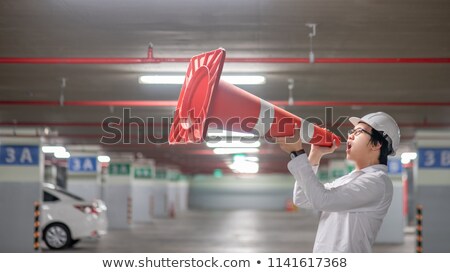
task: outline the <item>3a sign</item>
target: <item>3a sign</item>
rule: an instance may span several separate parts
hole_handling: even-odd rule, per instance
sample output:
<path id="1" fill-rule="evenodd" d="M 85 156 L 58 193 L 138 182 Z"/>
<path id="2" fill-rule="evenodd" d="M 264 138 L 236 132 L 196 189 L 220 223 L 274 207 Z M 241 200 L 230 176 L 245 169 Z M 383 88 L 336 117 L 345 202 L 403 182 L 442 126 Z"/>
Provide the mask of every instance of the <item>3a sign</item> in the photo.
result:
<path id="1" fill-rule="evenodd" d="M 0 165 L 39 165 L 39 146 L 35 145 L 0 145 Z"/>
<path id="2" fill-rule="evenodd" d="M 75 157 L 70 157 L 68 160 L 68 166 L 69 172 L 88 173 L 95 173 L 97 170 L 97 157 L 93 157 L 73 156 Z"/>
<path id="3" fill-rule="evenodd" d="M 450 168 L 450 148 L 420 148 L 419 151 L 419 168 L 435 168 L 446 169 Z"/>

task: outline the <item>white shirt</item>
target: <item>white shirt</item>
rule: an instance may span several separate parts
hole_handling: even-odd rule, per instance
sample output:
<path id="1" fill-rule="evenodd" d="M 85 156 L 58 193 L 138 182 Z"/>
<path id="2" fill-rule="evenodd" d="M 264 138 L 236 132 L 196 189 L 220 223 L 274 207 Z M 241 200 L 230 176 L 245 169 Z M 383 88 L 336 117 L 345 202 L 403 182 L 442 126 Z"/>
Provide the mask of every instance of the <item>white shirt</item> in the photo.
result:
<path id="1" fill-rule="evenodd" d="M 387 166 L 380 164 L 370 166 L 359 171 L 354 171 L 330 183 L 322 184 L 316 176 L 318 166 L 311 166 L 305 153 L 288 162 L 289 170 L 296 180 L 294 191 L 294 203 L 298 206 L 304 208 L 311 208 L 322 211 L 314 246 L 313 252 L 371 252 L 373 243 L 392 200 L 393 190 L 393 185 L 387 174 Z"/>

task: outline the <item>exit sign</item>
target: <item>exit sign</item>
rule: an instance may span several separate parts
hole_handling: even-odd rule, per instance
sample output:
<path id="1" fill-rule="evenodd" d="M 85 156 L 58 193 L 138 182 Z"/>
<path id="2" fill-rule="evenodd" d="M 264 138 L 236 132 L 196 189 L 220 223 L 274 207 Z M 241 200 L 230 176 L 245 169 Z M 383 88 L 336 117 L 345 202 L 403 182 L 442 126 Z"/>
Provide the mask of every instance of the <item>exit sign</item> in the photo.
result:
<path id="1" fill-rule="evenodd" d="M 143 167 L 139 168 L 135 168 L 134 175 L 135 178 L 152 178 L 153 174 L 152 168 L 148 167 Z"/>
<path id="2" fill-rule="evenodd" d="M 108 168 L 109 170 L 109 174 L 112 175 L 129 175 L 130 173 L 130 169 L 131 167 L 129 163 L 110 163 Z"/>

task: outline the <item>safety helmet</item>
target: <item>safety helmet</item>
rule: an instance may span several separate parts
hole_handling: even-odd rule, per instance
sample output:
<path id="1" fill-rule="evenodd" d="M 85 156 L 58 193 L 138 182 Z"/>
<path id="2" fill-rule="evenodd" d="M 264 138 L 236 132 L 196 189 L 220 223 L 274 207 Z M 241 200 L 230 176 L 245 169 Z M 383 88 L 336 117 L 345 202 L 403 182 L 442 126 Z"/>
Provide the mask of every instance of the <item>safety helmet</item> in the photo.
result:
<path id="1" fill-rule="evenodd" d="M 349 118 L 350 122 L 355 126 L 359 123 L 362 122 L 366 123 L 374 129 L 380 132 L 387 141 L 389 145 L 389 151 L 391 152 L 388 154 L 394 156 L 399 146 L 400 140 L 400 130 L 397 124 L 393 118 L 389 115 L 383 112 L 378 112 L 372 113 L 366 115 L 361 118 L 353 117 Z"/>

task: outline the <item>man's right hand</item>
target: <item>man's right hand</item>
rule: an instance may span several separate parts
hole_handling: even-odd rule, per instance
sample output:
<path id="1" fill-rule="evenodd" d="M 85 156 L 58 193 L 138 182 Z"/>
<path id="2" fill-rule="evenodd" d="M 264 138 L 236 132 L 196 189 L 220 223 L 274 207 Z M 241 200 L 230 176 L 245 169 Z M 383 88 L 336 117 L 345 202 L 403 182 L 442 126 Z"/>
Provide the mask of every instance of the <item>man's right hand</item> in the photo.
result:
<path id="1" fill-rule="evenodd" d="M 311 165 L 318 165 L 323 155 L 330 154 L 334 152 L 338 147 L 335 142 L 336 141 L 333 141 L 333 145 L 330 147 L 324 147 L 315 145 L 311 145 L 311 149 L 309 157 L 309 162 L 310 160 Z"/>

